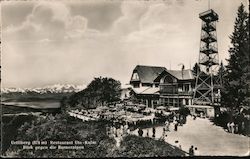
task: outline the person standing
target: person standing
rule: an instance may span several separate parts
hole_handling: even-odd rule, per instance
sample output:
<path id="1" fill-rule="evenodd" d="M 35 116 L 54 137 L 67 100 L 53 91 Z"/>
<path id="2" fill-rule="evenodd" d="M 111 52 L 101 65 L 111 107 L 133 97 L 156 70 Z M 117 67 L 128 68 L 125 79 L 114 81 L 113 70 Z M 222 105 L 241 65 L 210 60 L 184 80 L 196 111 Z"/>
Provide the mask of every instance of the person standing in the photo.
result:
<path id="1" fill-rule="evenodd" d="M 152 137 L 155 138 L 155 135 L 156 131 L 154 126 L 152 130 L 153 134 Z"/>
<path id="2" fill-rule="evenodd" d="M 127 132 L 127 134 L 130 134 L 130 129 L 128 127 Z"/>
<path id="3" fill-rule="evenodd" d="M 194 156 L 194 152 L 193 145 L 189 148 L 189 156 Z"/>
<path id="4" fill-rule="evenodd" d="M 127 136 L 128 133 L 128 127 L 129 129 L 127 122 L 126 125 L 124 127 L 124 131 Z"/>
<path id="5" fill-rule="evenodd" d="M 169 121 L 167 120 L 166 119 L 165 126 L 166 131 L 169 131 Z"/>
<path id="6" fill-rule="evenodd" d="M 231 122 L 230 127 L 231 127 L 231 131 L 233 134 L 235 130 L 235 126 L 234 122 Z"/>
<path id="7" fill-rule="evenodd" d="M 235 125 L 235 133 L 238 134 L 239 132 L 239 124 L 237 122 Z"/>
<path id="8" fill-rule="evenodd" d="M 245 123 L 246 122 L 242 121 L 241 128 L 241 133 L 244 134 L 245 132 Z"/>
<path id="9" fill-rule="evenodd" d="M 149 137 L 149 129 L 147 127 L 147 131 L 146 136 Z"/>
<path id="10" fill-rule="evenodd" d="M 194 156 L 199 156 L 200 155 L 197 147 L 195 147 L 194 152 Z"/>
<path id="11" fill-rule="evenodd" d="M 230 122 L 227 123 L 228 132 L 232 133 L 231 132 L 231 129 Z"/>
<path id="12" fill-rule="evenodd" d="M 175 119 L 173 123 L 174 125 L 174 130 L 177 131 L 178 127 L 178 123 Z"/>
<path id="13" fill-rule="evenodd" d="M 164 141 L 165 141 L 165 135 L 166 135 L 165 131 L 166 131 L 164 127 L 163 130 L 162 135 L 160 139 Z"/>
<path id="14" fill-rule="evenodd" d="M 138 131 L 139 136 L 143 136 L 143 131 L 140 127 Z"/>
<path id="15" fill-rule="evenodd" d="M 170 122 L 168 121 L 167 127 L 167 131 L 170 131 Z"/>

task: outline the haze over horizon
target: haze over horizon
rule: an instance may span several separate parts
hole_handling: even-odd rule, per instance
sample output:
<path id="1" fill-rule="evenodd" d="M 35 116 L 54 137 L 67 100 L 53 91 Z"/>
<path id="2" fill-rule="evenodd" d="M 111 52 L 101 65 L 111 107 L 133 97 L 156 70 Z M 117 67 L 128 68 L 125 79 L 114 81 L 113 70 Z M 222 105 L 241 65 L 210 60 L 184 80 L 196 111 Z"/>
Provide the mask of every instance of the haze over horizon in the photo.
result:
<path id="1" fill-rule="evenodd" d="M 120 81 L 124 85 L 129 82 L 133 70 L 136 65 L 145 65 L 162 66 L 168 69 L 181 69 L 180 63 L 184 64 L 186 69 L 192 68 L 194 64 L 198 59 L 200 43 L 201 21 L 198 14 L 208 9 L 208 0 L 178 0 L 134 1 L 116 1 L 106 0 L 92 1 L 88 0 L 84 1 L 77 0 L 73 1 L 55 1 L 1 1 L 2 21 L 2 87 L 16 87 L 25 88 L 42 87 L 48 85 L 68 83 L 78 85 L 88 85 L 94 77 L 111 77 Z M 217 24 L 217 29 L 218 47 L 220 60 L 225 64 L 228 57 L 228 51 L 230 44 L 229 36 L 232 34 L 237 11 L 241 3 L 245 4 L 245 9 L 248 9 L 249 2 L 246 0 L 232 0 L 229 2 L 225 0 L 214 0 L 210 2 L 210 8 L 219 14 L 219 21 Z"/>

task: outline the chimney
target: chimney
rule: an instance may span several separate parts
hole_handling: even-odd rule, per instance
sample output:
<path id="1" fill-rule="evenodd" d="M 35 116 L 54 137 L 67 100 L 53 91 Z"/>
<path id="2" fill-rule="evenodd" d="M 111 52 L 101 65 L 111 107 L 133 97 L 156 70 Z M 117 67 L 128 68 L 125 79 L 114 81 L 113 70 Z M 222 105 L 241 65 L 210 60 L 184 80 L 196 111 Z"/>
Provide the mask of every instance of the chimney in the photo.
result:
<path id="1" fill-rule="evenodd" d="M 184 77 L 184 71 L 185 67 L 183 63 L 182 68 L 182 80 Z"/>

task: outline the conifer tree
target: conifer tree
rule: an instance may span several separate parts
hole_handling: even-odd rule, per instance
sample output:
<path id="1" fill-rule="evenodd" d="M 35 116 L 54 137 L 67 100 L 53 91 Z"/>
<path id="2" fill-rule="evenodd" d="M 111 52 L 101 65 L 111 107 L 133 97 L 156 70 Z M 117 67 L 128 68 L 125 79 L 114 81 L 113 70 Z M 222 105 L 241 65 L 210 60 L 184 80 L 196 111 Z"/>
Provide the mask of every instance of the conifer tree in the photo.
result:
<path id="1" fill-rule="evenodd" d="M 230 37 L 232 46 L 229 49 L 229 54 L 230 56 L 228 60 L 228 64 L 226 67 L 226 73 L 224 81 L 224 86 L 225 90 L 222 94 L 222 102 L 226 104 L 225 106 L 233 108 L 239 108 L 239 106 L 243 104 L 245 105 L 248 104 L 243 102 L 246 101 L 247 95 L 247 87 L 248 89 L 247 80 L 247 75 L 249 67 L 250 60 L 249 45 L 249 14 L 244 10 L 244 6 L 242 3 L 241 5 L 238 9 L 237 16 L 235 21 L 234 30 L 231 36 Z"/>

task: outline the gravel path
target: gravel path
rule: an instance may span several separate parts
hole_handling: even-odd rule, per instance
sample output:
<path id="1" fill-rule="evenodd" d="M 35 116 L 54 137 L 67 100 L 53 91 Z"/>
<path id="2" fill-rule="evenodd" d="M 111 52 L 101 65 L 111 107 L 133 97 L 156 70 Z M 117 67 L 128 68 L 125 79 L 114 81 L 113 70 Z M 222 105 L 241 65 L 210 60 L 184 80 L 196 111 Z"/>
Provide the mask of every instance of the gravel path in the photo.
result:
<path id="1" fill-rule="evenodd" d="M 178 130 L 177 132 L 173 130 L 173 125 L 170 125 L 170 132 L 167 132 L 167 136 L 165 141 L 175 146 L 181 145 L 181 147 L 184 151 L 188 152 L 191 145 L 198 148 L 199 155 L 218 156 L 243 156 L 250 155 L 250 138 L 242 135 L 227 133 L 223 128 L 216 126 L 211 122 L 207 119 L 197 118 L 194 120 L 188 115 L 186 124 L 182 126 L 178 126 Z M 163 127 L 156 127 L 156 139 L 160 138 L 162 134 Z M 143 129 L 143 136 L 146 136 L 147 129 Z M 149 136 L 152 136 L 152 128 L 149 128 Z M 137 131 L 133 131 L 132 134 L 138 135 Z M 175 143 L 176 139 L 180 143 L 177 145 Z"/>

